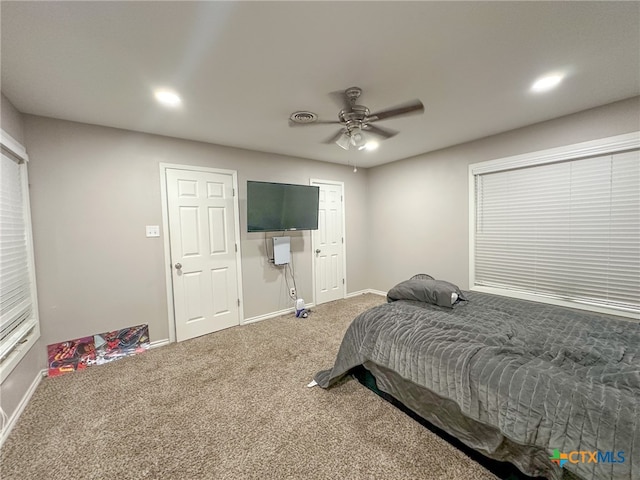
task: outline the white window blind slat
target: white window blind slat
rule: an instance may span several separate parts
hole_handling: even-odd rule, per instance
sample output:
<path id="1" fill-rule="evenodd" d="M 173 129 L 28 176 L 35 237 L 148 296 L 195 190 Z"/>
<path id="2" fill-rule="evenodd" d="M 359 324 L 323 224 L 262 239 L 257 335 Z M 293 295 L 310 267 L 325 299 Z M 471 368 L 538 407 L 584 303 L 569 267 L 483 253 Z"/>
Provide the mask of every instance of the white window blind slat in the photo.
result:
<path id="1" fill-rule="evenodd" d="M 640 312 L 640 150 L 536 165 L 475 175 L 475 222 L 474 265 L 475 285 L 540 294 L 610 307 L 629 309 Z"/>
<path id="2" fill-rule="evenodd" d="M 11 331 L 15 329 L 18 324 L 26 320 L 31 316 L 32 306 L 29 298 L 23 298 L 21 302 L 17 303 L 12 309 L 5 314 L 0 315 L 0 338 L 5 338 Z"/>
<path id="3" fill-rule="evenodd" d="M 32 314 L 30 318 L 20 323 L 14 330 L 10 332 L 8 336 L 0 340 L 0 358 L 4 359 L 10 355 L 13 349 L 32 333 L 37 327 L 37 320 Z"/>
<path id="4" fill-rule="evenodd" d="M 6 378 L 6 368 L 15 366 L 20 357 L 17 353 L 20 345 L 31 345 L 35 341 L 33 337 L 38 335 L 38 328 L 34 292 L 32 288 L 31 247 L 27 231 L 30 226 L 28 222 L 28 203 L 25 197 L 25 179 L 23 175 L 26 166 L 21 161 L 11 157 L 3 151 L 1 156 L 0 173 L 0 365 L 2 369 L 2 379 Z"/>
<path id="5" fill-rule="evenodd" d="M 28 285 L 26 282 L 8 291 L 5 299 L 4 297 L 0 307 L 0 315 L 4 315 L 8 312 L 14 308 L 14 306 L 30 298 L 25 292 L 27 289 Z"/>

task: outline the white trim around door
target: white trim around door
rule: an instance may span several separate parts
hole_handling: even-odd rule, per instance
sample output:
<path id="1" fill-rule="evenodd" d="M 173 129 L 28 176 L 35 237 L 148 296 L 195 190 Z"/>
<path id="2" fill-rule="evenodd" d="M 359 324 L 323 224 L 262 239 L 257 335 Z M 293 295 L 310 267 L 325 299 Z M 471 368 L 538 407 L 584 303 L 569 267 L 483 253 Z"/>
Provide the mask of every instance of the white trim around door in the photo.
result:
<path id="1" fill-rule="evenodd" d="M 237 243 L 237 249 L 235 254 L 237 270 L 237 282 L 238 296 L 240 301 L 239 310 L 240 325 L 244 322 L 242 279 L 239 209 L 237 171 L 231 170 L 196 166 L 164 163 L 159 163 L 160 174 L 163 232 L 164 260 L 168 315 L 169 335 L 169 342 L 176 342 L 176 330 L 174 306 L 173 301 L 174 295 L 171 256 L 171 247 L 169 233 L 169 221 L 167 187 L 167 169 L 174 169 L 225 174 L 232 176 L 233 188 L 233 202 L 235 211 L 234 220 L 234 226 Z"/>
<path id="2" fill-rule="evenodd" d="M 343 240 L 342 245 L 342 271 L 344 280 L 343 285 L 342 298 L 346 298 L 347 286 L 346 252 L 347 237 L 346 236 L 345 205 L 345 195 L 344 182 L 311 178 L 309 184 L 313 186 L 328 185 L 339 186 L 341 189 L 342 227 L 342 236 Z M 318 304 L 318 300 L 316 297 L 316 281 L 315 254 L 316 248 L 313 231 L 311 233 L 312 278 L 313 296 L 313 301 L 316 306 Z"/>

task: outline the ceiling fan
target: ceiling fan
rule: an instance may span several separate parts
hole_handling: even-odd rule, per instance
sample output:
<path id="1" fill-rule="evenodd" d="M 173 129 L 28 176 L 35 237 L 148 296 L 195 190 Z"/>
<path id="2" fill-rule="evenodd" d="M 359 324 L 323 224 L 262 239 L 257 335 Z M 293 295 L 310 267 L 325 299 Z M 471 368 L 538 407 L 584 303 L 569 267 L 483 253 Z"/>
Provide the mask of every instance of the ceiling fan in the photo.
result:
<path id="1" fill-rule="evenodd" d="M 398 132 L 393 130 L 380 127 L 372 124 L 379 121 L 406 115 L 424 113 L 424 106 L 420 100 L 416 100 L 385 110 L 373 113 L 366 106 L 355 104 L 362 93 L 362 89 L 358 87 L 351 87 L 342 92 L 333 92 L 331 95 L 340 102 L 338 103 L 343 107 L 338 114 L 338 121 L 317 121 L 317 115 L 308 111 L 295 112 L 290 116 L 289 125 L 294 126 L 325 124 L 338 124 L 342 127 L 333 135 L 323 142 L 329 144 L 334 143 L 346 150 L 353 148 L 361 150 L 367 147 L 369 140 L 366 133 L 385 139 L 395 136 Z"/>

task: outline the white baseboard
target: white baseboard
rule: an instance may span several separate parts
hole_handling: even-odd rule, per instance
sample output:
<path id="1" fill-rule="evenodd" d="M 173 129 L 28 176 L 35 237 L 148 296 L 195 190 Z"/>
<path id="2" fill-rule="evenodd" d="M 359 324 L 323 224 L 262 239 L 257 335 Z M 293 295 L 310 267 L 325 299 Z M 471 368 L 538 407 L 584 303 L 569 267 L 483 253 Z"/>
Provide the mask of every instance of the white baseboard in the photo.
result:
<path id="1" fill-rule="evenodd" d="M 387 296 L 387 292 L 371 289 L 369 289 L 368 292 L 373 294 L 385 297 Z"/>
<path id="2" fill-rule="evenodd" d="M 295 313 L 295 307 L 285 309 L 245 319 L 240 325 L 244 325 L 272 318 L 291 313 Z M 316 307 L 314 303 L 308 303 L 310 304 L 305 304 L 305 308 L 308 309 L 312 307 Z"/>
<path id="3" fill-rule="evenodd" d="M 359 295 L 368 294 L 373 294 L 377 295 L 384 296 L 386 297 L 387 293 L 382 291 L 371 289 L 365 289 L 358 291 L 349 293 L 345 298 L 351 298 Z"/>
<path id="4" fill-rule="evenodd" d="M 0 435 L 0 449 L 23 412 L 41 381 L 47 374 L 47 370 L 41 370 L 36 376 L 36 377 L 24 395 L 17 407 L 9 418 Z"/>
<path id="5" fill-rule="evenodd" d="M 150 349 L 151 349 L 164 346 L 169 344 L 171 340 L 167 339 L 162 339 L 164 340 L 159 340 L 151 342 L 150 343 Z"/>

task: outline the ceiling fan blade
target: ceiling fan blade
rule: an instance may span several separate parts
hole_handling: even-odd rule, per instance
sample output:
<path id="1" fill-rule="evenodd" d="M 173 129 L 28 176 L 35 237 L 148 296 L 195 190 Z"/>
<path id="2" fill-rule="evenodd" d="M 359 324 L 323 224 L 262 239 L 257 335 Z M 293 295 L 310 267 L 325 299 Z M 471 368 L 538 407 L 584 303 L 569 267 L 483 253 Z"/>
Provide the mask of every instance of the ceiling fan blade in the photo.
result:
<path id="1" fill-rule="evenodd" d="M 322 143 L 329 144 L 335 143 L 345 132 L 345 130 L 343 129 L 339 129 L 335 134 L 328 138 L 323 141 Z"/>
<path id="2" fill-rule="evenodd" d="M 378 127 L 374 125 L 368 125 L 368 124 L 361 127 L 366 131 L 384 138 L 390 138 L 398 134 L 399 132 L 389 129 Z"/>
<path id="3" fill-rule="evenodd" d="M 289 120 L 289 126 L 292 127 L 310 126 L 314 125 L 335 124 L 341 124 L 341 122 L 337 121 L 318 121 L 306 123 L 301 123 L 295 122 L 290 119 Z"/>
<path id="4" fill-rule="evenodd" d="M 415 114 L 424 113 L 424 106 L 420 100 L 415 100 L 390 109 L 379 112 L 373 113 L 367 117 L 367 121 L 375 121 L 387 119 L 393 117 Z"/>

